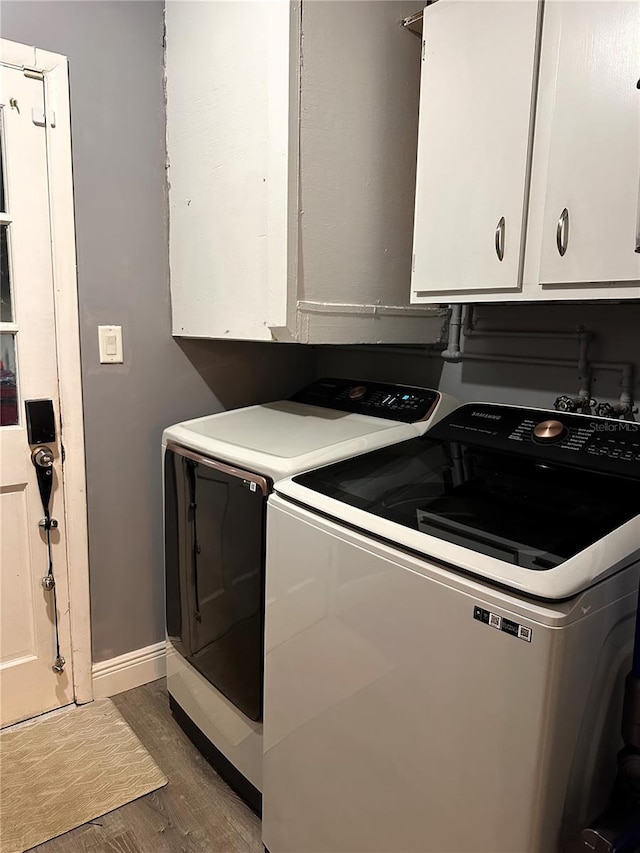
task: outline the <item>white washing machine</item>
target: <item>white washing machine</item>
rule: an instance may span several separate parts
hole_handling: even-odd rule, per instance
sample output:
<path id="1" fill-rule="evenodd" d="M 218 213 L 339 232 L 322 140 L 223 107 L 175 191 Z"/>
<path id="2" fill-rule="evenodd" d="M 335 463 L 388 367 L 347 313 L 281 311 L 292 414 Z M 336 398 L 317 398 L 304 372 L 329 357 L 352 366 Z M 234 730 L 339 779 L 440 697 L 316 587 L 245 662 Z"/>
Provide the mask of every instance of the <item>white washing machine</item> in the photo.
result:
<path id="1" fill-rule="evenodd" d="M 266 502 L 275 479 L 417 436 L 455 407 L 454 400 L 429 389 L 336 379 L 320 379 L 288 400 L 230 411 L 178 424 L 165 430 L 163 437 L 167 654 L 167 682 L 173 714 L 201 750 L 257 812 L 261 807 Z"/>
<path id="2" fill-rule="evenodd" d="M 426 435 L 279 482 L 268 509 L 263 841 L 271 853 L 558 853 L 605 805 L 617 764 L 624 676 L 629 672 L 640 569 L 640 424 L 494 405 L 463 405 L 428 431 Z"/>

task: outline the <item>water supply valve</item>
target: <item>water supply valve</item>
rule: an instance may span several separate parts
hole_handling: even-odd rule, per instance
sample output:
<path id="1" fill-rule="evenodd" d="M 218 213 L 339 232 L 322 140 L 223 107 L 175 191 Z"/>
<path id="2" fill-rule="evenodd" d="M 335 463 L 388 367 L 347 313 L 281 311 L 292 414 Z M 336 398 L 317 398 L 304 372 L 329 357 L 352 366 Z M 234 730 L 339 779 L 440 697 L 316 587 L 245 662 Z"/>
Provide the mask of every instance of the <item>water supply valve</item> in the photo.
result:
<path id="1" fill-rule="evenodd" d="M 626 416 L 633 416 L 638 413 L 638 407 L 633 405 L 632 403 L 621 403 L 623 402 L 614 405 L 614 410 L 617 414 L 615 415 L 620 418 L 624 418 Z"/>
<path id="2" fill-rule="evenodd" d="M 592 407 L 596 401 L 586 396 L 581 396 L 571 397 L 567 395 L 562 395 L 555 399 L 554 406 L 555 410 L 569 413 Z"/>
<path id="3" fill-rule="evenodd" d="M 628 415 L 633 415 L 637 413 L 638 409 L 629 403 L 622 403 L 620 402 L 613 405 L 605 402 L 596 405 L 595 412 L 596 415 L 601 417 L 616 418 L 623 418 Z"/>
<path id="4" fill-rule="evenodd" d="M 594 414 L 599 417 L 612 418 L 617 417 L 613 405 L 605 402 L 601 402 L 596 405 Z"/>

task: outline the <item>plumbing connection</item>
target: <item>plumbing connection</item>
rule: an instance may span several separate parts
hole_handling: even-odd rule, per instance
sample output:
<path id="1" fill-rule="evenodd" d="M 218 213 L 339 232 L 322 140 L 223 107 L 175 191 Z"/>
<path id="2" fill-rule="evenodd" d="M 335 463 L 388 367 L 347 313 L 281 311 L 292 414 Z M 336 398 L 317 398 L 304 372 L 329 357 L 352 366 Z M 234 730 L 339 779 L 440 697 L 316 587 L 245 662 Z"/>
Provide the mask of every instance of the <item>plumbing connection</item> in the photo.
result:
<path id="1" fill-rule="evenodd" d="M 619 418 L 632 418 L 637 411 L 634 405 L 633 394 L 634 368 L 633 363 L 609 362 L 590 362 L 588 356 L 589 346 L 594 337 L 594 333 L 581 327 L 576 329 L 559 331 L 477 328 L 474 305 L 457 304 L 452 306 L 447 346 L 440 355 L 447 362 L 470 362 L 525 364 L 550 367 L 577 368 L 579 389 L 577 395 L 560 395 L 555 402 L 555 408 L 562 411 L 588 412 L 601 416 Z M 485 338 L 559 340 L 576 340 L 578 344 L 577 360 L 542 357 L 467 352 L 462 343 L 465 338 Z M 621 374 L 619 401 L 613 405 L 605 402 L 599 403 L 591 397 L 591 382 L 593 372 L 614 371 Z"/>

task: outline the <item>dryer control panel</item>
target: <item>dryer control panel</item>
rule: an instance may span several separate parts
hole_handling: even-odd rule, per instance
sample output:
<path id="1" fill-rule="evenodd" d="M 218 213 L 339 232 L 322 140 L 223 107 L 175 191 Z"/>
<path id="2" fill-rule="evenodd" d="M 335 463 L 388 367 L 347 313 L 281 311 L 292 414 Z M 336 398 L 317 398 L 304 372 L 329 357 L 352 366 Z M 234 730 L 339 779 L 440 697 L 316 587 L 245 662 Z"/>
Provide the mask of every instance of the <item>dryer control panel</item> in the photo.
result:
<path id="1" fill-rule="evenodd" d="M 291 399 L 296 402 L 392 420 L 409 423 L 425 420 L 430 416 L 440 397 L 438 391 L 417 387 L 346 379 L 324 378 L 313 383 L 295 394 Z"/>

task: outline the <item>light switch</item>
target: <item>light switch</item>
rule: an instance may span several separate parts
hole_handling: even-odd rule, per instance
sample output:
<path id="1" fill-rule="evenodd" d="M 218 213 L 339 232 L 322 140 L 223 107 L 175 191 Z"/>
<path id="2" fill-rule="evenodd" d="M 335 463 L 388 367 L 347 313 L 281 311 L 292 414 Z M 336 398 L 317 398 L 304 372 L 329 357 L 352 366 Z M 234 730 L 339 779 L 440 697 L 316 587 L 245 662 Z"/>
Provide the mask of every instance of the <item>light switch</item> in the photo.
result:
<path id="1" fill-rule="evenodd" d="M 99 357 L 100 363 L 123 363 L 122 326 L 98 326 L 99 348 Z"/>

